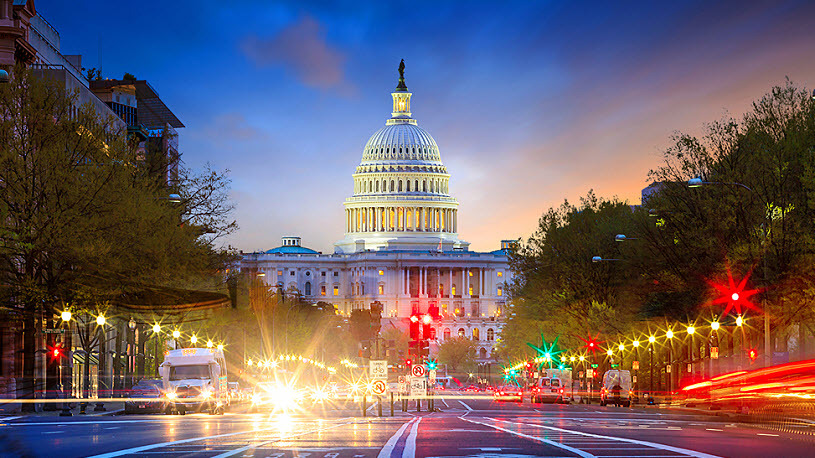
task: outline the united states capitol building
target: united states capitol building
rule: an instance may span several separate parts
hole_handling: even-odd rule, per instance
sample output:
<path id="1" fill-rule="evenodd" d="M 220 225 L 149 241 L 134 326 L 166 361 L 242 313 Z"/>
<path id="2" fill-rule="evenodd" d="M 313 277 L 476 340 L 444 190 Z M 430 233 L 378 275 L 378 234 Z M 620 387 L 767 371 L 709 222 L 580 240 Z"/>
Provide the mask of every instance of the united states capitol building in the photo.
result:
<path id="1" fill-rule="evenodd" d="M 469 251 L 469 243 L 458 237 L 458 201 L 451 195 L 449 185 L 450 175 L 442 162 L 439 148 L 432 136 L 418 125 L 411 112 L 411 98 L 400 65 L 400 79 L 392 97 L 392 113 L 386 124 L 371 136 L 364 148 L 361 162 L 353 175 L 353 195 L 345 200 L 345 236 L 335 244 L 334 254 L 324 254 L 302 246 L 300 237 L 283 237 L 282 245 L 264 252 L 243 253 L 240 270 L 258 275 L 268 283 L 287 290 L 296 289 L 308 300 L 332 303 L 346 317 L 355 309 L 368 308 L 375 300 L 383 304 L 383 330 L 391 325 L 407 330 L 409 317 L 414 313 L 426 313 L 430 305 L 437 305 L 443 318 L 433 324 L 436 340 L 431 345 L 431 353 L 436 350 L 440 341 L 456 336 L 471 338 L 477 344 L 477 362 L 493 362 L 493 349 L 502 328 L 506 311 L 506 286 L 511 280 L 506 251 L 514 241 L 505 240 L 491 252 Z"/>

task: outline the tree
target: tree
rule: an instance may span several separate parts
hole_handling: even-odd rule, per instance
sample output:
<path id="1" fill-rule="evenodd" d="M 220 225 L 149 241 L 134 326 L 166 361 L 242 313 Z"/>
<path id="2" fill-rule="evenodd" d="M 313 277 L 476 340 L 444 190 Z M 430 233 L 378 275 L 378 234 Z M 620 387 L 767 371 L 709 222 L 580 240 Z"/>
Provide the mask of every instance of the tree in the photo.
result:
<path id="1" fill-rule="evenodd" d="M 440 364 L 445 364 L 449 367 L 451 371 L 456 372 L 460 370 L 467 371 L 473 370 L 475 366 L 476 350 L 476 346 L 471 340 L 464 337 L 455 337 L 444 340 L 439 346 L 438 360 Z"/>
<path id="2" fill-rule="evenodd" d="M 67 93 L 62 83 L 49 78 L 47 71 L 38 73 L 22 68 L 14 68 L 11 82 L 0 87 L 0 255 L 1 295 L 7 311 L 24 322 L 23 367 L 24 382 L 21 391 L 27 396 L 33 395 L 35 337 L 39 327 L 36 318 L 41 312 L 53 326 L 55 312 L 66 307 L 93 307 L 119 295 L 158 285 L 183 284 L 213 276 L 224 270 L 231 254 L 215 247 L 211 237 L 202 237 L 199 221 L 221 231 L 235 227 L 227 221 L 229 212 L 197 213 L 198 209 L 214 204 L 217 210 L 229 207 L 222 198 L 229 185 L 223 175 L 207 175 L 199 181 L 185 179 L 175 187 L 184 200 L 181 205 L 174 205 L 166 198 L 171 191 L 145 174 L 135 150 L 126 143 L 125 132 L 117 131 L 113 119 L 101 119 L 90 105 L 77 107 L 77 93 Z"/>

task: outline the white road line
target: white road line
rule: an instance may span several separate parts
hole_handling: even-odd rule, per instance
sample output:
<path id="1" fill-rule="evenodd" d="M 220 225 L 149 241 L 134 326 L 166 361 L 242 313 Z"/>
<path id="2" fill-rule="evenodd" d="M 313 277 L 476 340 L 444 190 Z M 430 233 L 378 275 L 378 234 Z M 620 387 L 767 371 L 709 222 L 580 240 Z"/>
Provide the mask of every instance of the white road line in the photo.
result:
<path id="1" fill-rule="evenodd" d="M 462 401 L 457 401 L 461 404 L 469 411 L 472 411 L 473 409 Z"/>
<path id="2" fill-rule="evenodd" d="M 347 422 L 345 423 L 316 429 L 298 434 L 288 435 L 271 440 L 256 444 L 252 444 L 217 455 L 211 458 L 226 458 L 245 451 L 251 449 L 262 447 L 272 443 L 287 440 L 292 438 L 324 431 L 353 423 L 354 422 Z"/>
<path id="3" fill-rule="evenodd" d="M 16 419 L 21 418 L 21 416 L 13 416 L 11 417 L 0 417 L 0 421 L 8 421 Z"/>
<path id="4" fill-rule="evenodd" d="M 757 435 L 762 436 L 779 437 L 779 435 L 777 434 L 759 433 L 757 433 Z"/>
<path id="5" fill-rule="evenodd" d="M 390 439 L 386 443 L 378 455 L 378 458 L 390 458 L 391 454 L 395 448 L 396 444 L 401 437 L 407 427 L 412 423 L 419 417 L 414 417 L 414 418 L 404 423 Z"/>
<path id="6" fill-rule="evenodd" d="M 545 429 L 589 437 L 601 438 L 614 441 L 631 443 L 687 455 L 697 458 L 720 458 L 716 456 L 688 449 L 651 442 L 612 436 L 606 436 L 559 428 L 535 424 L 507 422 L 515 424 L 522 424 Z M 506 422 L 507 421 L 484 417 L 490 420 Z"/>
<path id="7" fill-rule="evenodd" d="M 575 454 L 583 458 L 596 458 L 594 455 L 566 445 L 558 442 L 553 441 L 540 437 L 528 435 L 518 432 L 502 428 L 498 426 L 467 419 L 461 416 L 460 419 L 473 423 L 478 424 L 503 431 L 521 437 L 545 443 L 570 452 Z"/>
<path id="8" fill-rule="evenodd" d="M 449 408 L 449 406 L 447 402 L 446 402 L 444 398 L 440 398 L 444 404 L 445 406 Z"/>
<path id="9" fill-rule="evenodd" d="M 278 429 L 276 426 L 268 428 L 230 433 L 186 439 L 160 443 L 120 450 L 103 454 L 95 455 L 87 458 L 111 458 L 155 449 L 164 447 L 211 439 L 250 434 Z M 349 418 L 344 418 L 337 421 L 347 420 Z M 74 422 L 77 423 L 85 423 L 83 422 Z"/>
<path id="10" fill-rule="evenodd" d="M 412 424 L 411 430 L 406 440 L 405 447 L 403 451 L 402 458 L 415 458 L 416 446 L 416 442 L 418 431 L 419 424 L 423 417 L 417 417 L 416 421 Z"/>

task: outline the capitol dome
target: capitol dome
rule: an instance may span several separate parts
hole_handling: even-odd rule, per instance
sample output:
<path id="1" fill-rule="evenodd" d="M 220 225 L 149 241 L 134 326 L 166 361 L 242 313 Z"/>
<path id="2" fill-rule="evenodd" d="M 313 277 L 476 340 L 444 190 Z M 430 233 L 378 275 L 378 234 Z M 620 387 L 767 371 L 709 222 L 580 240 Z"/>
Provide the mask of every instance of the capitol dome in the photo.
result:
<path id="1" fill-rule="evenodd" d="M 399 84 L 392 94 L 393 107 L 390 120 L 370 137 L 363 150 L 362 159 L 354 174 L 354 195 L 346 200 L 346 237 L 335 245 L 335 251 L 342 253 L 355 252 L 363 250 L 441 250 L 466 249 L 468 244 L 457 237 L 457 201 L 448 194 L 450 176 L 441 160 L 439 148 L 432 136 L 418 125 L 410 110 L 412 93 L 408 92 L 403 75 L 404 66 L 400 66 Z"/>

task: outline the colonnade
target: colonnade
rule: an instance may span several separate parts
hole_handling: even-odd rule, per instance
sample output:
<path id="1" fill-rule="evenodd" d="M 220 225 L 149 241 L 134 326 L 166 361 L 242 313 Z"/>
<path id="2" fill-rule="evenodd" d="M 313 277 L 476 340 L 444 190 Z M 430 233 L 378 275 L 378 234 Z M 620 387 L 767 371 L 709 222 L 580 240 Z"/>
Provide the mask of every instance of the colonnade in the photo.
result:
<path id="1" fill-rule="evenodd" d="M 376 207 L 346 208 L 346 232 L 436 232 L 457 233 L 457 210 L 448 208 L 428 207 Z"/>

